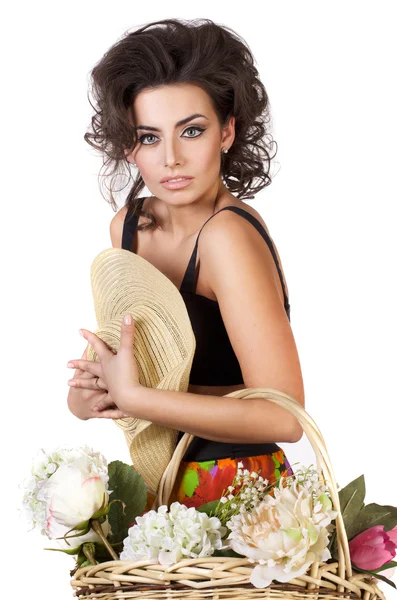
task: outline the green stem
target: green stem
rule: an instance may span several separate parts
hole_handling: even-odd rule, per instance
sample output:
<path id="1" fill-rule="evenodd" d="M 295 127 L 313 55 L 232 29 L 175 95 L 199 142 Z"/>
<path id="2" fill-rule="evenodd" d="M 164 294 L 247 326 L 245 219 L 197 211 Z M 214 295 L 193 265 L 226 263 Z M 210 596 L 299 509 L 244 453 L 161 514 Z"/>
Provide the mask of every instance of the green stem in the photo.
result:
<path id="1" fill-rule="evenodd" d="M 92 565 L 96 565 L 97 563 L 97 562 L 94 557 L 94 556 L 87 547 L 83 543 L 83 552 L 86 557 L 90 562 Z"/>
<path id="2" fill-rule="evenodd" d="M 92 528 L 97 534 L 101 539 L 103 543 L 107 549 L 109 553 L 114 560 L 119 560 L 119 558 L 110 544 L 103 532 L 100 522 L 96 519 L 92 519 L 91 522 Z"/>

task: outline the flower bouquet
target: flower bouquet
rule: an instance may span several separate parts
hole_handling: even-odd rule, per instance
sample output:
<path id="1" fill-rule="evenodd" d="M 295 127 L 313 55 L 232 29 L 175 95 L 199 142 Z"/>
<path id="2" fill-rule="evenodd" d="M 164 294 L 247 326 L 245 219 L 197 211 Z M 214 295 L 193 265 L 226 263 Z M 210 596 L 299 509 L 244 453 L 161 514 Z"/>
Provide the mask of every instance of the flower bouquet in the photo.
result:
<path id="1" fill-rule="evenodd" d="M 292 598 L 314 594 L 318 597 L 330 599 L 344 597 L 369 599 L 386 598 L 377 585 L 379 579 L 396 588 L 388 577 L 396 565 L 397 533 L 397 507 L 364 503 L 365 491 L 364 474 L 338 491 L 321 437 L 299 404 L 280 392 L 272 391 L 272 397 L 296 412 L 310 439 L 317 437 L 316 456 L 323 468 L 300 468 L 290 477 L 281 476 L 271 484 L 258 473 L 243 470 L 240 462 L 234 480 L 219 499 L 196 508 L 189 508 L 177 502 L 169 505 L 165 502 L 145 513 L 148 492 L 142 476 L 131 466 L 115 460 L 108 465 L 103 455 L 88 448 L 72 449 L 60 448 L 51 453 L 40 452 L 33 462 L 31 475 L 24 483 L 24 506 L 33 526 L 60 545 L 56 550 L 75 556 L 71 584 L 77 596 L 85 598 L 209 598 Z M 161 481 L 158 501 L 165 498 L 173 484 L 177 467 L 191 437 L 185 433 Z M 257 390 L 237 390 L 230 395 L 248 393 L 258 397 Z"/>

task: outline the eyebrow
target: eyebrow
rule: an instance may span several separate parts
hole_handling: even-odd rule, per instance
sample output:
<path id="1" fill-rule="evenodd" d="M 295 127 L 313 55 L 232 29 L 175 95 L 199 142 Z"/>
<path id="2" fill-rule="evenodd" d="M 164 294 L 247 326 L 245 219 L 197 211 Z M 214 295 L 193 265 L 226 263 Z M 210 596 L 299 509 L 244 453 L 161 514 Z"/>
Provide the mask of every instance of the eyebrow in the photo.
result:
<path id="1" fill-rule="evenodd" d="M 195 113 L 195 114 L 189 116 L 179 121 L 175 124 L 175 127 L 178 127 L 184 125 L 192 120 L 197 118 L 202 117 L 208 120 L 208 118 L 204 115 L 199 113 Z M 141 129 L 159 132 L 160 130 L 159 128 L 151 126 L 139 125 L 134 129 L 138 130 Z"/>

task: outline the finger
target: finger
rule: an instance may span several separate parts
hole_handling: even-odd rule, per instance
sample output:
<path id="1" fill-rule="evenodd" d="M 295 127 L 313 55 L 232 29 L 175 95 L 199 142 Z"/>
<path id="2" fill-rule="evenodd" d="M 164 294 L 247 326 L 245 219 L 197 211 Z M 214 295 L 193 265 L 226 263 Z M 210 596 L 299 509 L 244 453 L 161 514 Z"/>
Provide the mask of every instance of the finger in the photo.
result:
<path id="1" fill-rule="evenodd" d="M 124 317 L 121 325 L 120 340 L 119 351 L 128 351 L 132 353 L 134 336 L 135 325 L 133 316 L 128 312 Z M 125 320 L 128 316 L 130 322 L 126 324 Z"/>
<path id="2" fill-rule="evenodd" d="M 90 377 L 84 378 L 76 377 L 69 380 L 68 383 L 69 386 L 77 388 L 101 391 L 105 392 L 107 390 L 103 386 L 101 380 L 94 377 Z"/>
<path id="3" fill-rule="evenodd" d="M 118 409 L 117 405 L 115 403 L 112 399 L 110 395 L 108 394 L 106 398 L 101 399 L 93 406 L 93 410 L 96 411 L 101 411 L 109 407 L 115 408 Z"/>
<path id="4" fill-rule="evenodd" d="M 92 418 L 97 418 L 118 419 L 129 417 L 130 416 L 118 409 L 109 409 L 97 412 L 93 412 Z"/>
<path id="5" fill-rule="evenodd" d="M 106 343 L 94 333 L 86 329 L 81 328 L 80 331 L 82 336 L 86 339 L 93 348 L 100 360 L 106 358 L 110 351 Z"/>
<path id="6" fill-rule="evenodd" d="M 70 368 L 76 368 L 76 370 L 74 374 L 75 377 L 76 375 L 76 371 L 79 371 L 79 374 L 82 374 L 83 372 L 82 370 L 77 368 L 75 364 L 78 361 L 74 360 L 72 360 L 67 363 L 67 367 Z M 88 360 L 88 352 L 89 344 L 87 344 L 82 356 L 82 360 Z M 76 359 L 79 360 L 81 359 Z"/>
<path id="7" fill-rule="evenodd" d="M 70 368 L 74 368 L 77 370 L 84 371 L 90 373 L 94 376 L 100 377 L 102 374 L 102 369 L 101 365 L 99 361 L 94 361 L 79 359 L 68 361 L 67 366 Z"/>

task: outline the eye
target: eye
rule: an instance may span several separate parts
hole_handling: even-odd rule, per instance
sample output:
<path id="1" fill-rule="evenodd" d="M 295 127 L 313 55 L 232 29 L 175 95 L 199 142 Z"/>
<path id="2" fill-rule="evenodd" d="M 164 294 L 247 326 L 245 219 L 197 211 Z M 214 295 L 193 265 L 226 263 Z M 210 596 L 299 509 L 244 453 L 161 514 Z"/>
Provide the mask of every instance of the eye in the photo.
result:
<path id="1" fill-rule="evenodd" d="M 141 143 L 143 143 L 143 140 L 149 137 L 158 137 L 153 134 L 145 134 L 138 138 L 138 141 Z M 150 143 L 148 144 L 143 144 L 146 145 L 154 145 Z"/>
<path id="2" fill-rule="evenodd" d="M 200 132 L 199 135 L 191 136 L 186 136 L 189 137 L 199 137 L 204 130 L 205 129 L 197 126 L 191 126 L 186 129 L 185 128 L 184 134 L 187 131 L 196 130 Z"/>
<path id="3" fill-rule="evenodd" d="M 201 127 L 197 126 L 191 126 L 186 129 L 185 129 L 183 133 L 184 133 L 188 131 L 199 131 L 198 135 L 194 135 L 194 136 L 189 135 L 186 137 L 191 138 L 199 137 L 205 129 Z M 153 134 L 145 134 L 138 138 L 138 141 L 144 145 L 154 145 L 155 142 L 144 143 L 144 140 L 147 140 L 147 138 L 154 138 L 158 137 Z"/>

